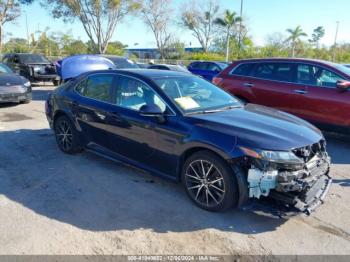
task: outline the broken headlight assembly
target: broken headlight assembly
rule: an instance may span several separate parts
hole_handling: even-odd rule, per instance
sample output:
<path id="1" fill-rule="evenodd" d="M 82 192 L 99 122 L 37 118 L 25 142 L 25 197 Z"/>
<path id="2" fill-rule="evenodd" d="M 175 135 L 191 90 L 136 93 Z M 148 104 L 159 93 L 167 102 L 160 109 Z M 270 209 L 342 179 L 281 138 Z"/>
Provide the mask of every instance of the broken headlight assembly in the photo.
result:
<path id="1" fill-rule="evenodd" d="M 281 151 L 259 150 L 239 147 L 250 160 L 247 164 L 247 180 L 249 187 L 249 198 L 259 198 L 262 196 L 269 196 L 294 206 L 304 211 L 307 210 L 309 211 L 322 202 L 328 190 L 332 180 L 328 174 L 329 170 L 330 160 L 324 146 L 322 147 L 320 143 L 315 144 L 304 148 L 296 149 L 302 151 L 305 158 L 302 158 L 293 151 Z"/>
<path id="2" fill-rule="evenodd" d="M 248 156 L 254 159 L 256 163 L 256 165 L 262 167 L 260 168 L 267 169 L 270 165 L 272 169 L 276 169 L 279 167 L 287 169 L 299 169 L 303 168 L 304 164 L 305 164 L 303 160 L 297 157 L 293 152 L 289 151 L 276 151 L 264 150 L 250 149 L 243 147 L 239 148 Z"/>

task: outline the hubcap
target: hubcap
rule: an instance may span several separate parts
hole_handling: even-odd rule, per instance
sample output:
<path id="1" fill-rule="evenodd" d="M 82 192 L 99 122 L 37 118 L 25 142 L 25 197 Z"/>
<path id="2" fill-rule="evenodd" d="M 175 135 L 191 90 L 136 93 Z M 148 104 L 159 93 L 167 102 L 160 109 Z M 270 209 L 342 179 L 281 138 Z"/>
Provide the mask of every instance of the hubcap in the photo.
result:
<path id="1" fill-rule="evenodd" d="M 193 199 L 197 202 L 208 207 L 212 207 L 216 206 L 220 204 L 224 198 L 225 194 L 225 187 L 224 180 L 222 175 L 216 166 L 212 163 L 208 161 L 204 160 L 197 160 L 190 163 L 186 171 L 185 178 L 186 185 L 189 192 Z"/>
<path id="2" fill-rule="evenodd" d="M 67 121 L 63 120 L 59 122 L 56 132 L 56 134 L 58 142 L 62 148 L 66 151 L 67 151 L 71 150 L 73 137 L 71 129 Z"/>

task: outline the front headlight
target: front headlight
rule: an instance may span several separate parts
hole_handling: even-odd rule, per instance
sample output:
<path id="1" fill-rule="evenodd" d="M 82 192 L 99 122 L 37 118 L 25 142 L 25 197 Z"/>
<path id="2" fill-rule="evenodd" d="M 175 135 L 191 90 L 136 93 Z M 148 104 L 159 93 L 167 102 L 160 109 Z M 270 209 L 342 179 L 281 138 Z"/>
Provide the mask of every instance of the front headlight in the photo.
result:
<path id="1" fill-rule="evenodd" d="M 30 87 L 31 85 L 31 83 L 29 81 L 23 84 L 25 87 Z"/>
<path id="2" fill-rule="evenodd" d="M 254 158 L 271 162 L 285 164 L 302 164 L 304 163 L 302 159 L 298 158 L 293 152 L 287 151 L 269 151 L 263 150 L 249 149 L 244 147 L 240 147 L 241 150 L 247 155 Z"/>

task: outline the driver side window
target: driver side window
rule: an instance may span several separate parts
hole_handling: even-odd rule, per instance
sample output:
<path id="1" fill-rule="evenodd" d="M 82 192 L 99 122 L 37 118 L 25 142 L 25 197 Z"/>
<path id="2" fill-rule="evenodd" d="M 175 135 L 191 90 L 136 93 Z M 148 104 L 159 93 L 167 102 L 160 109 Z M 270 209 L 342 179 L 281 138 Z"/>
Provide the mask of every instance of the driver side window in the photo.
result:
<path id="1" fill-rule="evenodd" d="M 166 105 L 159 97 L 149 86 L 142 82 L 134 78 L 123 76 L 119 76 L 117 82 L 115 90 L 115 96 L 114 103 L 118 106 L 136 111 L 139 111 L 143 105 L 156 105 L 160 108 L 162 112 L 166 112 Z"/>
<path id="2" fill-rule="evenodd" d="M 311 65 L 298 65 L 297 74 L 297 79 L 298 83 L 312 85 L 321 87 L 332 88 L 336 88 L 337 82 L 340 81 L 344 81 L 344 79 L 340 76 L 322 67 L 315 66 Z"/>

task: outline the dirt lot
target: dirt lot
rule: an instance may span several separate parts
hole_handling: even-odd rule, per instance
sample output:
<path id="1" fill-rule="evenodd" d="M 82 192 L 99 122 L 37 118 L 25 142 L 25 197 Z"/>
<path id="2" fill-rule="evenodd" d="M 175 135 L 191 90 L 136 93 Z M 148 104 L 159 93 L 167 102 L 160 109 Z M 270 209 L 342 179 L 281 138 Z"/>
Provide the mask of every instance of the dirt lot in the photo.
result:
<path id="1" fill-rule="evenodd" d="M 156 178 L 126 166 L 109 161 L 88 153 L 84 153 L 74 156 L 66 156 L 57 149 L 52 131 L 48 127 L 44 112 L 44 99 L 52 87 L 35 87 L 33 103 L 26 105 L 0 105 L 0 254 L 350 254 L 350 142 L 342 141 L 339 136 L 333 135 L 328 136 L 328 147 L 333 161 L 332 168 L 334 183 L 324 205 L 309 217 L 302 215 L 287 219 L 268 216 L 251 210 L 232 211 L 222 214 L 209 213 L 195 207 L 187 198 L 181 186 L 168 181 Z"/>

